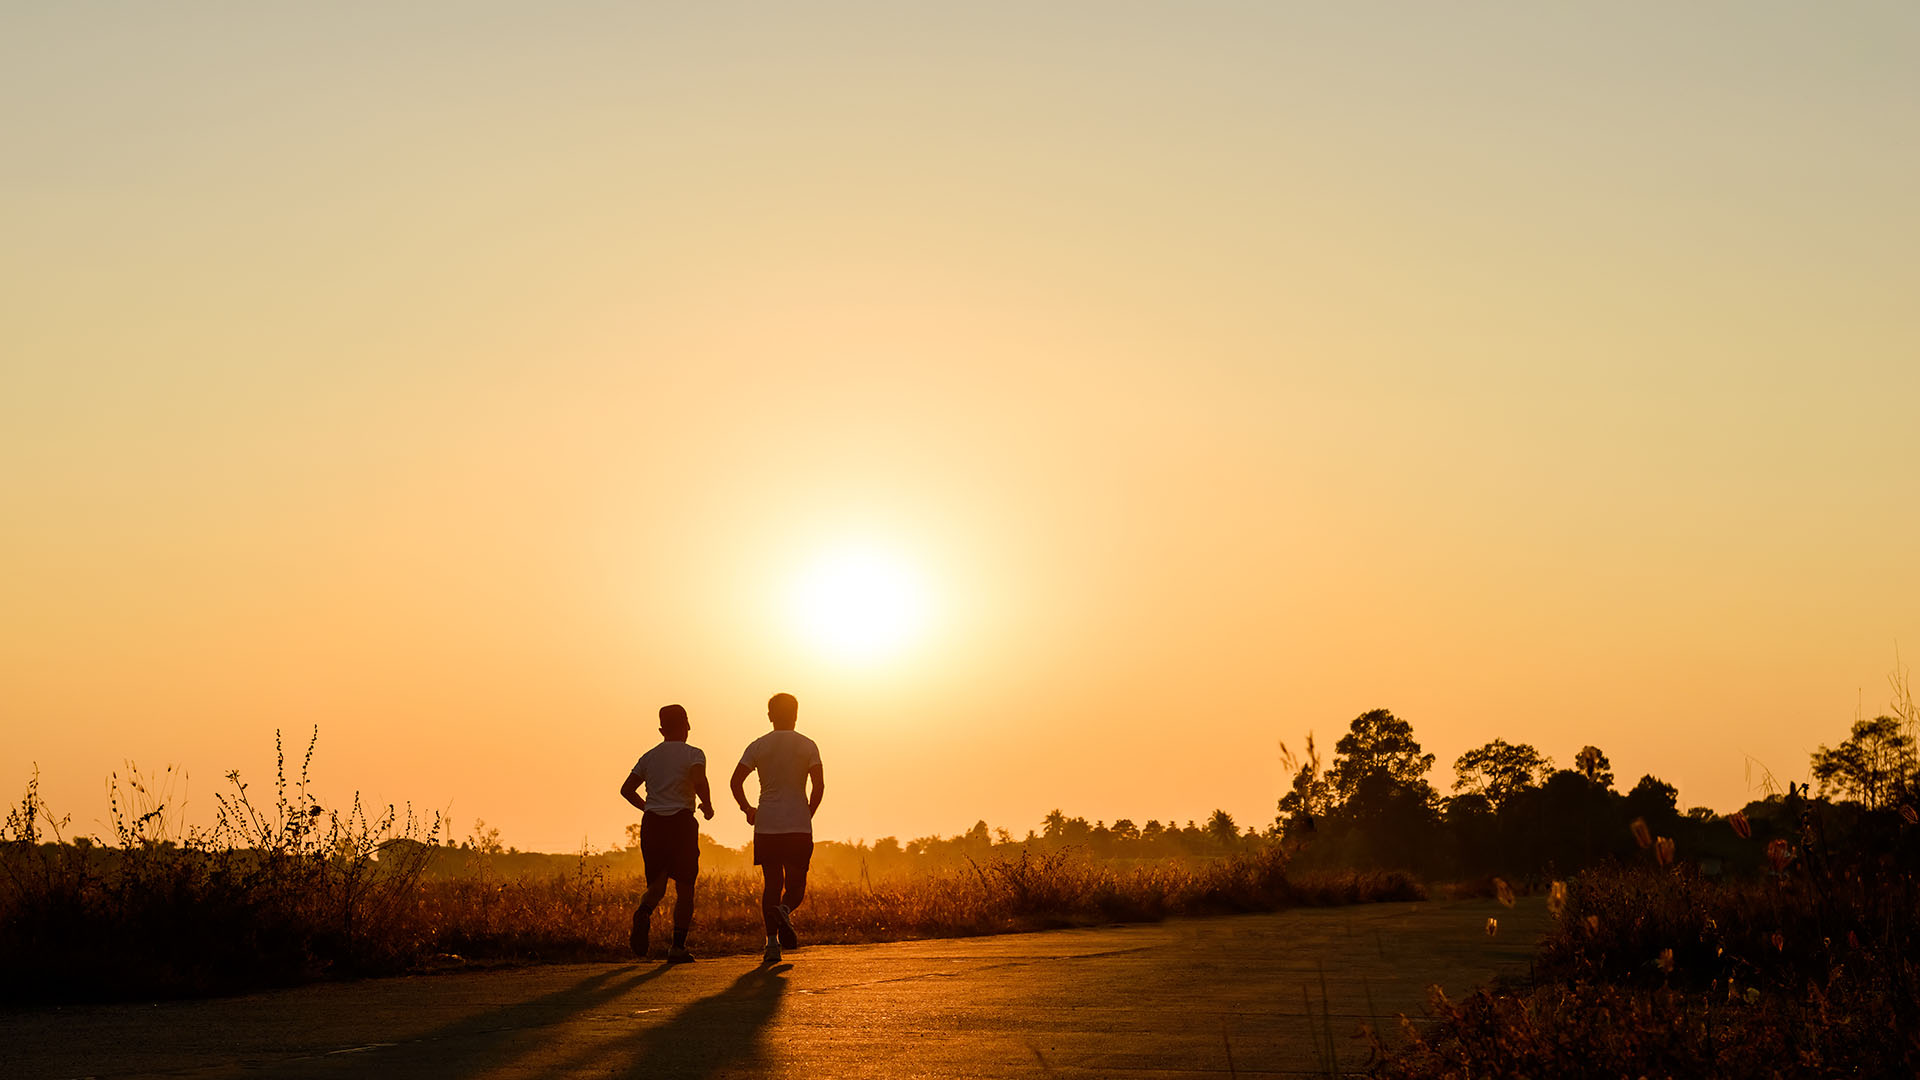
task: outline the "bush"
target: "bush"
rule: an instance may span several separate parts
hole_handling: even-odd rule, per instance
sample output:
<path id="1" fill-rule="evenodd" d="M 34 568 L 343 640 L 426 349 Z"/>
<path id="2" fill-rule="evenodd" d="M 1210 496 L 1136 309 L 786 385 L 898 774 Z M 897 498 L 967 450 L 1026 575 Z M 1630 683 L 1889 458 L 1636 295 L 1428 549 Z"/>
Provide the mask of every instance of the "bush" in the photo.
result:
<path id="1" fill-rule="evenodd" d="M 1590 983 L 1548 985 L 1524 994 L 1479 992 L 1456 1005 L 1436 993 L 1430 1013 L 1436 1022 L 1427 1032 L 1403 1021 L 1408 1046 L 1390 1053 L 1376 1043 L 1380 1058 L 1371 1074 L 1389 1080 L 1501 1080 L 1511 1078 L 1728 1077 L 1912 1076 L 1919 1057 L 1911 1040 L 1896 1037 L 1893 1011 L 1880 999 L 1849 994 L 1835 999 L 1820 994 L 1804 1001 L 1759 991 L 1730 996 L 1667 989 L 1651 991 Z"/>
<path id="2" fill-rule="evenodd" d="M 1840 851 L 1827 844 L 1822 806 L 1798 807 L 1797 846 L 1779 835 L 1765 842 L 1764 877 L 1710 881 L 1689 864 L 1657 865 L 1660 861 L 1587 870 L 1570 883 L 1559 922 L 1543 943 L 1535 973 L 1545 984 L 1524 992 L 1482 992 L 1456 1005 L 1436 995 L 1430 1029 L 1423 1033 L 1408 1025 L 1410 1047 L 1379 1056 L 1374 1074 L 1394 1078 L 1659 1075 L 1734 1076 L 1920 1075 L 1920 935 L 1910 918 L 1920 900 L 1910 838 L 1894 830 L 1854 830 L 1855 845 Z"/>

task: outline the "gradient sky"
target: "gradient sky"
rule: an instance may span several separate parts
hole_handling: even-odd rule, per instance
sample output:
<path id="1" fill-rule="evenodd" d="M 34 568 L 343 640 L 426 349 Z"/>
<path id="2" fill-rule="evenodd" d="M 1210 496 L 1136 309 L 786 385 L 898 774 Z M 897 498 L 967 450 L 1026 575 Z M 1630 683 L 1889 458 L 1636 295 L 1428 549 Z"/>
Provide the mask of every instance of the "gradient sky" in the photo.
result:
<path id="1" fill-rule="evenodd" d="M 1607 750 L 1624 785 L 1649 770 L 1680 787 L 1682 805 L 1739 806 L 1763 762 L 1783 781 L 1885 700 L 1897 649 L 1920 654 L 1920 10 L 1891 4 L 1130 4 L 8 4 L 0 20 L 0 783 L 22 788 L 32 769 L 78 833 L 104 830 L 103 778 L 124 759 L 186 768 L 189 817 L 204 820 L 224 770 L 270 780 L 273 730 L 319 727 L 318 790 L 449 810 L 461 837 L 480 816 L 523 849 L 610 845 L 632 816 L 615 792 L 665 702 L 682 702 L 723 778 L 777 690 L 792 691 L 828 765 L 823 839 L 960 832 L 979 818 L 1023 832 L 1054 806 L 1095 819 L 1202 818 L 1215 807 L 1264 826 L 1285 783 L 1275 745 L 1390 707 L 1442 761 L 1494 737 L 1533 743 L 1565 765 L 1586 742 Z M 865 551 L 915 575 L 926 593 L 917 629 L 880 657 L 825 648 L 794 599 L 815 564 Z M 748 829 L 724 798 L 714 834 L 738 844 Z"/>

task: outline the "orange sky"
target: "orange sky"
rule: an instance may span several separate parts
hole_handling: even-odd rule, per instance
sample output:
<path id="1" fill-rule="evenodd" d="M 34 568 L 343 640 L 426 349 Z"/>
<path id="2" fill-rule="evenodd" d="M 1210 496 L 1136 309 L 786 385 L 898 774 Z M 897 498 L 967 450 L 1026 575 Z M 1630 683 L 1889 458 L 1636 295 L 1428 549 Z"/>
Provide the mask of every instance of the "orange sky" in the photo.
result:
<path id="1" fill-rule="evenodd" d="M 1920 16 L 1900 5 L 1547 11 L 1532 7 L 969 5 L 942 13 L 874 5 L 676 11 L 426 3 L 398 11 L 12 9 L 0 14 L 0 443 L 1 783 L 22 786 L 33 768 L 79 832 L 102 830 L 104 776 L 124 759 L 188 769 L 188 815 L 204 819 L 223 770 L 267 780 L 274 729 L 319 726 L 321 796 L 412 800 L 539 850 L 614 843 L 631 815 L 615 792 L 664 702 L 682 702 L 719 773 L 763 729 L 766 696 L 791 690 L 828 764 L 825 838 L 956 833 L 980 818 L 1024 832 L 1055 806 L 1093 818 L 1270 820 L 1283 783 L 1275 742 L 1335 737 L 1362 710 L 1391 707 L 1442 761 L 1497 735 L 1558 758 L 1597 742 L 1625 783 L 1651 770 L 1694 803 L 1729 809 L 1749 797 L 1748 754 L 1785 779 L 1883 703 L 1897 648 L 1919 652 L 1919 282 Z M 858 655 L 796 605 L 817 565 L 878 552 L 922 591 L 892 647 Z M 748 830 L 728 808 L 712 831 L 737 844 Z"/>

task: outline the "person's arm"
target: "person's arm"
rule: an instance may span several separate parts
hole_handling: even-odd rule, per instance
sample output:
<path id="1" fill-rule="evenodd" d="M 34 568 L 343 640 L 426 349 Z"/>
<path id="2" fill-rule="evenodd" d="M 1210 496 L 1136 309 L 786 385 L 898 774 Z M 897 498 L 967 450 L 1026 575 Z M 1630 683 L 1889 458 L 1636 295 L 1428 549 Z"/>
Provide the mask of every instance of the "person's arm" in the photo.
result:
<path id="1" fill-rule="evenodd" d="M 620 790 L 621 796 L 638 810 L 645 812 L 645 800 L 637 793 L 642 781 L 638 773 L 631 773 L 623 784 Z"/>
<path id="2" fill-rule="evenodd" d="M 693 766 L 690 771 L 694 790 L 698 798 L 700 809 L 706 819 L 711 820 L 715 814 L 711 800 L 710 789 L 705 769 L 705 763 L 701 762 Z"/>
<path id="3" fill-rule="evenodd" d="M 816 813 L 822 801 L 824 794 L 824 777 L 822 765 L 816 764 L 810 768 L 808 775 L 811 787 L 808 803 L 809 814 L 810 818 Z"/>
<path id="4" fill-rule="evenodd" d="M 744 788 L 745 781 L 754 769 L 744 762 L 736 767 L 731 779 L 731 788 L 736 801 L 746 817 L 749 824 L 755 824 L 757 815 L 756 809 L 748 802 Z"/>

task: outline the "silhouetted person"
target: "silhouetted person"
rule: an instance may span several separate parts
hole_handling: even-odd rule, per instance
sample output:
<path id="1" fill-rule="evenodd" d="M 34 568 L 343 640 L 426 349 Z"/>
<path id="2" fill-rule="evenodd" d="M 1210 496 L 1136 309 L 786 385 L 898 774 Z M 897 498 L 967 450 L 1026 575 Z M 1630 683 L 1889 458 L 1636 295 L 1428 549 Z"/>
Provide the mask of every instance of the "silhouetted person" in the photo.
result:
<path id="1" fill-rule="evenodd" d="M 698 825 L 693 813 L 697 796 L 700 811 L 710 821 L 714 815 L 703 752 L 685 742 L 691 727 L 684 707 L 674 703 L 659 710 L 661 742 L 640 757 L 621 789 L 621 796 L 642 812 L 641 848 L 647 887 L 641 903 L 633 916 L 630 945 L 641 958 L 647 954 L 650 917 L 664 896 L 668 879 L 675 883 L 672 945 L 667 957 L 669 964 L 694 960 L 685 943 L 693 914 L 699 857 Z M 648 796 L 644 800 L 637 792 L 644 782 Z"/>
<path id="2" fill-rule="evenodd" d="M 762 907 L 767 939 L 764 957 L 767 963 L 779 962 L 782 948 L 798 947 L 790 913 L 802 902 L 813 847 L 811 821 L 824 795 L 823 765 L 815 742 L 793 730 L 797 723 L 797 699 L 782 692 L 768 700 L 768 718 L 774 729 L 748 745 L 731 779 L 732 794 L 754 828 L 753 861 L 762 868 L 764 881 Z M 745 798 L 744 781 L 755 769 L 759 771 L 760 805 L 756 808 Z M 807 779 L 811 779 L 811 794 L 807 790 Z"/>

